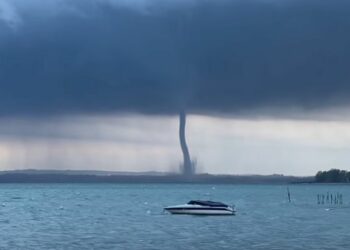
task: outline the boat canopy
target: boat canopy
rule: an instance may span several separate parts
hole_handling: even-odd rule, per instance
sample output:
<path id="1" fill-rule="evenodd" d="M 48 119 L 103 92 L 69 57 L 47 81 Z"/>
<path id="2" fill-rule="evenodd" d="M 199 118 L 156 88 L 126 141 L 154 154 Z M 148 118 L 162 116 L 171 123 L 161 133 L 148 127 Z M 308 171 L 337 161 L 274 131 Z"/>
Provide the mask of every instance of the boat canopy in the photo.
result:
<path id="1" fill-rule="evenodd" d="M 209 206 L 216 207 L 227 207 L 229 206 L 225 204 L 220 202 L 208 201 L 194 200 L 192 200 L 188 202 L 188 204 L 193 205 Z"/>

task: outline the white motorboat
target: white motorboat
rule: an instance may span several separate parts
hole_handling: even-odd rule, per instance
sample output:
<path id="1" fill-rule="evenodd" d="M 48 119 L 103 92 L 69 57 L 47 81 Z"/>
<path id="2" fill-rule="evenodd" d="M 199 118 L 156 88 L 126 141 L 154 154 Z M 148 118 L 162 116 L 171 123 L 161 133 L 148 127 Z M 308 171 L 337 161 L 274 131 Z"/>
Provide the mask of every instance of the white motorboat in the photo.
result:
<path id="1" fill-rule="evenodd" d="M 235 214 L 235 210 L 233 206 L 232 207 L 220 202 L 206 201 L 196 200 L 192 200 L 187 203 L 187 204 L 171 206 L 165 207 L 164 209 L 172 214 L 181 214 L 202 215 L 233 215 Z"/>

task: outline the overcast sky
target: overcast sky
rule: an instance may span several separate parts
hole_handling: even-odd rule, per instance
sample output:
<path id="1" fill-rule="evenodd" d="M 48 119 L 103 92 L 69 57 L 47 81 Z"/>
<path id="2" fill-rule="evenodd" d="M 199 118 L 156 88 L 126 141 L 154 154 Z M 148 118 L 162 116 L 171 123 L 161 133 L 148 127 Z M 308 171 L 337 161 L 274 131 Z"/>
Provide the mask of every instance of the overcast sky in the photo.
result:
<path id="1" fill-rule="evenodd" d="M 197 161 L 198 170 L 202 172 L 241 174 L 277 174 L 310 175 L 320 169 L 339 168 L 347 169 L 350 162 L 348 154 L 350 143 L 350 72 L 348 68 L 350 61 L 350 2 L 341 0 L 334 1 L 268 0 L 124 0 L 0 0 L 0 169 L 44 168 L 59 169 L 93 169 L 131 171 L 177 171 L 183 157 L 178 142 L 178 112 L 186 110 L 188 117 L 187 137 L 191 154 Z"/>

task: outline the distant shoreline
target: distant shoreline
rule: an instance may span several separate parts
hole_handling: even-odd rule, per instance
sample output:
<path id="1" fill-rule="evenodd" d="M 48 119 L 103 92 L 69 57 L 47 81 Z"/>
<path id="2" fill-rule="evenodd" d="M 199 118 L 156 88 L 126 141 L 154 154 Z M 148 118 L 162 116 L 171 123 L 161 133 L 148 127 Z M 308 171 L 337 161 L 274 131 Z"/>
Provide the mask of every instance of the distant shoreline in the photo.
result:
<path id="1" fill-rule="evenodd" d="M 178 174 L 152 172 L 142 173 L 133 173 L 94 171 L 81 171 L 59 170 L 16 170 L 12 171 L 4 171 L 0 172 L 0 183 L 125 183 L 136 184 L 157 183 L 208 184 L 291 184 L 314 183 L 314 177 L 301 177 L 278 175 L 222 175 L 200 174 L 190 176 L 186 176 Z"/>

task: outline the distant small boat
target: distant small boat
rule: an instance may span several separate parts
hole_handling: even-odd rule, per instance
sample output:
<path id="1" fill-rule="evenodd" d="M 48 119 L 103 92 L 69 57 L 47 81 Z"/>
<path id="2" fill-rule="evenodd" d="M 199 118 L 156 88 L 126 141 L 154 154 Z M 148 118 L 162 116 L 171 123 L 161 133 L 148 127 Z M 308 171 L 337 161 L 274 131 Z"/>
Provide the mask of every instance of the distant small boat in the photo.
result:
<path id="1" fill-rule="evenodd" d="M 172 214 L 180 214 L 201 215 L 234 215 L 235 211 L 233 205 L 232 207 L 220 202 L 208 201 L 194 200 L 190 200 L 187 204 L 171 206 L 165 207 L 164 209 Z"/>

